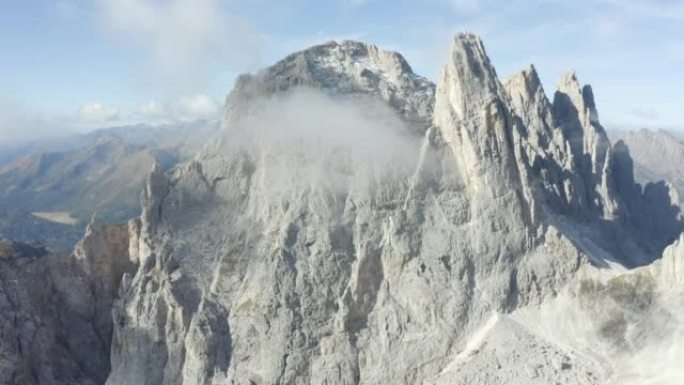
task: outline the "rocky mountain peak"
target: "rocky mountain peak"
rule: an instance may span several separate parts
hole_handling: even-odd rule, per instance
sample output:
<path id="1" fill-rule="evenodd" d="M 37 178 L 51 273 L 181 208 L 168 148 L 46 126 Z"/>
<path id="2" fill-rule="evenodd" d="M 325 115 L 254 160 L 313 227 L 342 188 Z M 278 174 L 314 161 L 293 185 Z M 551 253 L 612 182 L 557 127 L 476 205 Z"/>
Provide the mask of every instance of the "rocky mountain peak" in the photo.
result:
<path id="1" fill-rule="evenodd" d="M 441 73 L 437 88 L 441 88 L 441 93 L 448 96 L 447 100 L 452 107 L 456 118 L 462 120 L 469 118 L 469 107 L 477 106 L 502 96 L 502 88 L 495 71 L 486 53 L 483 43 L 476 35 L 468 33 L 460 33 L 453 39 L 451 53 L 448 58 L 447 63 Z"/>
<path id="2" fill-rule="evenodd" d="M 242 75 L 237 79 L 234 89 L 228 97 L 226 115 L 227 122 L 237 120 L 241 114 L 246 114 L 240 109 L 255 99 L 286 93 L 292 90 L 303 87 L 313 88 L 335 96 L 369 96 L 377 98 L 389 104 L 400 112 L 404 119 L 414 122 L 422 122 L 429 121 L 433 106 L 434 86 L 429 80 L 415 74 L 402 55 L 396 52 L 381 50 L 374 45 L 346 40 L 340 42 L 332 41 L 291 54 L 272 66 L 253 75 Z"/>
<path id="3" fill-rule="evenodd" d="M 520 99 L 527 100 L 531 100 L 537 97 L 539 90 L 543 92 L 543 88 L 539 76 L 535 67 L 531 64 L 529 67 L 508 78 L 504 83 L 505 87 L 512 96 L 517 95 Z"/>
<path id="4" fill-rule="evenodd" d="M 329 65 L 335 66 L 334 62 L 349 63 L 360 66 L 366 65 L 377 68 L 391 77 L 397 78 L 405 74 L 413 74 L 411 67 L 405 59 L 400 53 L 393 51 L 380 50 L 377 46 L 356 41 L 348 40 L 343 40 L 338 42 L 332 41 L 320 46 L 305 51 L 307 56 L 315 63 L 325 63 Z M 332 63 L 327 60 L 333 59 Z"/>
<path id="5" fill-rule="evenodd" d="M 557 125 L 552 111 L 552 107 L 546 95 L 535 66 L 531 64 L 528 68 L 508 78 L 503 84 L 510 96 L 512 105 L 516 113 L 523 121 L 525 125 L 534 130 L 543 132 L 545 136 L 551 137 L 558 136 L 551 129 Z"/>
<path id="6" fill-rule="evenodd" d="M 435 101 L 434 124 L 438 129 L 441 137 L 453 153 L 465 187 L 471 189 L 474 196 L 502 196 L 519 189 L 520 184 L 513 146 L 513 136 L 517 128 L 508 102 L 509 96 L 501 83 L 487 55 L 483 44 L 479 37 L 469 33 L 457 34 L 452 43 L 452 50 L 441 73 L 437 87 Z"/>
<path id="7" fill-rule="evenodd" d="M 562 75 L 557 87 L 553 104 L 557 116 L 562 123 L 569 123 L 573 124 L 577 121 L 586 127 L 593 126 L 596 131 L 602 132 L 603 128 L 600 126 L 592 89 L 590 85 L 581 86 L 576 75 L 575 71 L 569 71 Z"/>
<path id="8" fill-rule="evenodd" d="M 570 71 L 562 76 L 554 96 L 553 107 L 554 114 L 570 147 L 570 152 L 576 171 L 582 175 L 589 194 L 586 204 L 602 212 L 601 216 L 612 217 L 618 217 L 620 200 L 613 196 L 614 184 L 611 173 L 613 158 L 612 147 L 604 128 L 600 124 L 592 90 L 589 85 L 581 86 L 574 71 Z"/>

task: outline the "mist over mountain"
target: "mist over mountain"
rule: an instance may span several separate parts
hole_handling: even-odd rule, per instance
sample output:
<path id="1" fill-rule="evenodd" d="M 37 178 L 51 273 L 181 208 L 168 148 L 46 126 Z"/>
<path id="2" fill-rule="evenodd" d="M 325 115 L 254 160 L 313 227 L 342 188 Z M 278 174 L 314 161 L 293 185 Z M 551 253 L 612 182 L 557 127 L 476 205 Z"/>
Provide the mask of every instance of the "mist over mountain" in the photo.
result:
<path id="1" fill-rule="evenodd" d="M 673 186 L 658 181 L 638 184 L 634 172 L 642 167 L 624 142 L 612 143 L 601 123 L 592 87 L 580 83 L 574 71 L 563 74 L 550 101 L 533 65 L 502 82 L 478 36 L 462 32 L 454 37 L 437 84 L 415 73 L 402 54 L 357 41 L 332 41 L 290 54 L 267 69 L 238 77 L 225 105 L 224 117 L 216 136 L 180 129 L 181 140 L 166 131 L 122 129 L 101 133 L 86 146 L 13 159 L 0 166 L 0 193 L 7 207 L 53 221 L 84 220 L 95 210 L 120 224 L 102 224 L 95 217 L 71 255 L 51 253 L 33 244 L 0 242 L 1 380 L 8 384 L 404 384 L 679 384 L 684 378 L 680 364 L 684 358 L 684 222 Z M 38 292 L 30 282 L 48 276 L 46 289 Z M 130 199 L 143 182 L 138 211 Z M 192 137 L 198 146 L 185 147 Z"/>

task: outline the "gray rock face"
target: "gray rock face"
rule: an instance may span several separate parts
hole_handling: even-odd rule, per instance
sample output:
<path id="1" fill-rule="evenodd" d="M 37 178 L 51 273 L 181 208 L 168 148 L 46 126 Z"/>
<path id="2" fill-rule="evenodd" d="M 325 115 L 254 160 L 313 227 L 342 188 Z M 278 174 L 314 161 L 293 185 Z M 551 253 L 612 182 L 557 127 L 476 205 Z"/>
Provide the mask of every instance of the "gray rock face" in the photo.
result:
<path id="1" fill-rule="evenodd" d="M 637 181 L 644 186 L 650 183 L 656 183 L 660 181 L 666 181 L 674 186 L 678 194 L 678 201 L 684 196 L 684 169 L 680 166 L 684 161 L 684 141 L 674 133 L 660 130 L 654 131 L 644 129 L 635 131 L 610 131 L 610 138 L 617 143 L 620 142 L 629 148 L 630 155 L 634 160 L 634 176 Z"/>
<path id="2" fill-rule="evenodd" d="M 434 84 L 425 78 L 415 75 L 404 58 L 396 52 L 383 51 L 374 46 L 352 41 L 333 42 L 334 41 L 290 55 L 273 66 L 254 75 L 243 75 L 238 78 L 234 89 L 227 99 L 226 105 L 225 124 L 246 114 L 243 109 L 253 108 L 255 99 L 261 99 L 265 95 L 288 92 L 299 87 L 308 87 L 317 89 L 330 95 L 341 95 L 366 97 L 370 95 L 385 102 L 396 110 L 401 117 L 414 123 L 416 129 L 423 127 L 422 123 L 430 121 L 434 102 Z"/>
<path id="3" fill-rule="evenodd" d="M 454 39 L 453 50 L 436 86 L 414 74 L 400 55 L 355 42 L 329 43 L 296 53 L 254 76 L 241 76 L 228 99 L 222 140 L 193 160 L 166 174 L 154 170 L 143 194 L 143 214 L 132 259 L 140 262 L 136 273 L 125 275 L 114 308 L 111 372 L 106 384 L 374 384 L 459 383 L 452 369 L 460 365 L 471 339 L 493 313 L 504 314 L 554 298 L 583 267 L 650 263 L 681 230 L 675 207 L 658 191 L 643 191 L 634 183 L 628 153 L 615 154 L 599 122 L 590 87 L 580 88 L 574 75 L 564 77 L 552 104 L 546 98 L 533 67 L 502 85 L 478 37 L 463 33 Z M 525 328 L 507 320 L 496 333 L 502 346 L 530 334 Z M 496 378 L 495 366 L 468 364 L 461 379 Z M 565 369 L 563 348 L 539 358 L 539 364 Z M 598 384 L 602 378 L 572 371 L 560 377 L 571 383 Z M 504 352 L 508 371 L 516 374 L 516 355 Z M 539 384 L 554 376 L 533 367 L 525 373 L 539 373 Z M 529 337 L 532 346 L 548 344 Z M 637 226 L 645 217 L 653 226 Z M 589 360 L 576 368 L 594 368 Z"/>
<path id="4" fill-rule="evenodd" d="M 99 334 L 100 330 L 93 320 L 95 313 L 95 299 L 89 289 L 88 282 L 68 257 L 57 255 L 48 255 L 44 249 L 2 241 L 0 245 L 0 343 L 0 384 L 14 385 L 25 384 L 99 384 L 105 381 L 109 368 L 107 336 Z"/>
<path id="5" fill-rule="evenodd" d="M 137 261 L 128 260 L 129 251 L 123 248 L 129 244 L 129 225 L 134 235 L 137 222 L 133 220 L 130 224 L 106 225 L 91 223 L 85 236 L 72 255 L 62 254 L 49 254 L 45 248 L 0 240 L 0 385 L 45 384 L 67 385 L 76 384 L 104 384 L 110 370 L 110 347 L 112 331 L 112 303 L 124 274 L 134 272 Z"/>

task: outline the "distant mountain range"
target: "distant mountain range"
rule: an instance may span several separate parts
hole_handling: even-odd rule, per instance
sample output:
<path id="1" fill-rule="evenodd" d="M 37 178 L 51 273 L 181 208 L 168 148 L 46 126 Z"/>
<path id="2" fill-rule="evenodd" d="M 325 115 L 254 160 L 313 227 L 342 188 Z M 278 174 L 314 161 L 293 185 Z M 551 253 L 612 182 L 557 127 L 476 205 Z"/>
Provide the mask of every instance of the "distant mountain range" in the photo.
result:
<path id="1" fill-rule="evenodd" d="M 193 122 L 156 126 L 140 125 L 109 128 L 52 142 L 40 141 L 29 143 L 14 150 L 10 155 L 8 151 L 0 165 L 0 236 L 22 241 L 41 240 L 53 249 L 70 249 L 82 235 L 84 226 L 96 213 L 99 220 L 107 222 L 128 220 L 139 212 L 140 202 L 139 198 L 145 177 L 156 162 L 162 170 L 167 170 L 179 162 L 189 159 L 210 138 L 217 133 L 219 123 L 210 121 Z"/>
<path id="2" fill-rule="evenodd" d="M 609 134 L 614 144 L 621 139 L 628 146 L 630 154 L 634 161 L 635 179 L 642 184 L 663 180 L 672 184 L 677 190 L 680 202 L 684 201 L 684 134 L 662 130 L 652 130 L 643 129 L 631 131 L 611 131 Z"/>

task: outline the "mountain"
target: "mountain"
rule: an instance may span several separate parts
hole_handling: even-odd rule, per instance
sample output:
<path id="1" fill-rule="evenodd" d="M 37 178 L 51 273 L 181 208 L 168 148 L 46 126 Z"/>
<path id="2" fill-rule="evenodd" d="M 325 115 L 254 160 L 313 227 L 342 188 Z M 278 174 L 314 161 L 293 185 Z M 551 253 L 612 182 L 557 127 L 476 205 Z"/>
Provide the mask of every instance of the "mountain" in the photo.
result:
<path id="1" fill-rule="evenodd" d="M 630 152 L 624 144 L 612 145 L 600 122 L 591 87 L 581 85 L 573 72 L 564 75 L 550 101 L 533 66 L 501 82 L 479 37 L 465 32 L 454 37 L 451 52 L 436 84 L 414 73 L 402 55 L 359 42 L 329 42 L 293 54 L 256 74 L 239 76 L 228 98 L 220 136 L 193 158 L 164 171 L 159 163 L 145 179 L 140 217 L 113 226 L 93 222 L 69 260 L 93 297 L 75 302 L 94 305 L 84 318 L 103 338 L 98 348 L 83 348 L 96 360 L 110 359 L 106 384 L 494 384 L 679 384 L 684 341 L 682 292 L 684 288 L 684 224 L 672 191 L 664 183 L 636 184 Z M 9 320 L 3 321 L 10 332 L 19 328 Z"/>
<path id="2" fill-rule="evenodd" d="M 635 177 L 638 182 L 644 184 L 649 182 L 664 181 L 671 183 L 677 191 L 680 199 L 684 198 L 684 150 L 684 141 L 674 133 L 662 130 L 654 131 L 644 129 L 633 131 L 615 131 L 610 133 L 611 138 L 616 141 L 621 140 L 628 147 L 635 164 Z"/>
<path id="3" fill-rule="evenodd" d="M 12 239 L 26 241 L 40 239 L 53 249 L 69 251 L 80 238 L 84 227 L 96 213 L 102 221 L 111 222 L 123 221 L 136 215 L 139 210 L 139 194 L 147 174 L 156 162 L 165 171 L 184 159 L 189 159 L 208 140 L 216 133 L 217 123 L 199 121 L 192 123 L 153 127 L 142 126 L 122 127 L 100 130 L 87 135 L 74 137 L 71 141 L 72 149 L 53 152 L 28 153 L 0 166 L 0 234 Z"/>
<path id="4" fill-rule="evenodd" d="M 165 173 L 156 170 L 148 179 L 144 194 L 137 257 L 139 268 L 126 282 L 114 306 L 115 327 L 112 343 L 112 369 L 107 384 L 329 383 L 336 384 L 489 383 L 498 376 L 507 383 L 546 384 L 552 378 L 568 383 L 595 384 L 610 382 L 611 357 L 599 350 L 630 332 L 633 319 L 616 323 L 610 316 L 595 325 L 597 351 L 587 353 L 539 334 L 512 318 L 515 311 L 540 308 L 568 290 L 580 275 L 604 275 L 653 262 L 682 232 L 682 220 L 664 185 L 635 185 L 629 152 L 614 149 L 599 122 L 591 87 L 581 86 L 572 72 L 563 77 L 552 101 L 547 100 L 533 66 L 502 84 L 477 36 L 459 34 L 437 85 L 413 73 L 401 55 L 357 42 L 326 43 L 292 55 L 256 74 L 240 77 L 228 99 L 222 140 L 193 160 Z M 489 339 L 486 327 L 491 324 L 501 346 L 511 350 L 498 361 L 477 342 Z M 540 357 L 534 375 L 517 367 L 527 357 Z M 498 375 L 497 364 L 508 370 Z"/>

